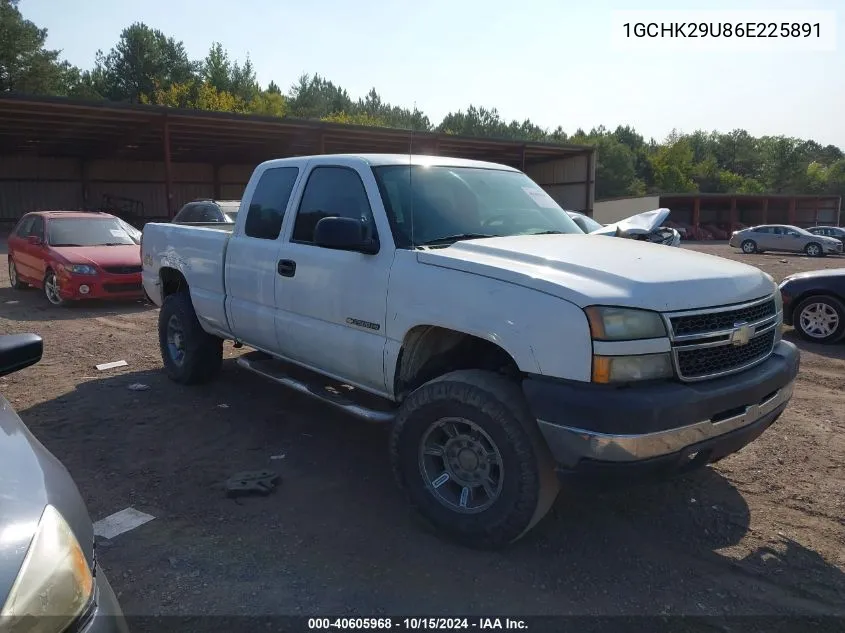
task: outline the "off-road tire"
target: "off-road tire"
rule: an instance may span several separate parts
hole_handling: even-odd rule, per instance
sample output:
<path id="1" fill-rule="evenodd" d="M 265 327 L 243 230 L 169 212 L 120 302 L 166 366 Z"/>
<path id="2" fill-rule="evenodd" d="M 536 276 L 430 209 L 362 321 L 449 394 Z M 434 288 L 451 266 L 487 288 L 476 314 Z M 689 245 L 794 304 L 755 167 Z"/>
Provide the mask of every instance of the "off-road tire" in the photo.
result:
<path id="1" fill-rule="evenodd" d="M 745 239 L 741 244 L 741 249 L 743 253 L 750 254 L 758 253 L 758 247 L 755 241 L 750 239 Z"/>
<path id="2" fill-rule="evenodd" d="M 25 282 L 21 281 L 16 269 L 16 267 L 11 257 L 12 256 L 8 256 L 8 271 L 10 282 L 12 289 L 21 290 L 25 289 L 30 285 Z"/>
<path id="3" fill-rule="evenodd" d="M 160 350 L 165 371 L 170 379 L 180 384 L 202 384 L 210 382 L 216 378 L 221 369 L 223 353 L 223 340 L 204 331 L 197 318 L 190 296 L 187 292 L 176 292 L 166 297 L 160 310 L 158 326 Z M 180 365 L 173 359 L 168 348 L 168 322 L 175 315 L 181 324 L 184 335 L 184 357 Z"/>
<path id="4" fill-rule="evenodd" d="M 845 338 L 845 305 L 836 298 L 829 295 L 813 295 L 803 299 L 794 307 L 792 323 L 797 334 L 803 339 L 810 342 L 822 344 L 827 344 L 834 343 Z M 814 337 L 805 332 L 801 324 L 801 314 L 806 307 L 815 303 L 825 304 L 837 313 L 839 318 L 838 325 L 832 334 L 822 338 L 818 337 Z"/>
<path id="5" fill-rule="evenodd" d="M 480 549 L 499 549 L 517 540 L 537 524 L 552 506 L 559 490 L 554 461 L 529 409 L 519 385 L 505 377 L 489 371 L 462 370 L 448 373 L 426 383 L 410 394 L 401 407 L 390 436 L 390 453 L 394 474 L 412 506 L 437 535 L 467 546 Z M 419 451 L 426 430 L 436 421 L 447 417 L 466 418 L 481 427 L 494 441 L 501 455 L 503 466 L 502 490 L 495 502 L 487 509 L 475 514 L 464 514 L 451 510 L 441 503 L 429 489 L 420 468 Z"/>

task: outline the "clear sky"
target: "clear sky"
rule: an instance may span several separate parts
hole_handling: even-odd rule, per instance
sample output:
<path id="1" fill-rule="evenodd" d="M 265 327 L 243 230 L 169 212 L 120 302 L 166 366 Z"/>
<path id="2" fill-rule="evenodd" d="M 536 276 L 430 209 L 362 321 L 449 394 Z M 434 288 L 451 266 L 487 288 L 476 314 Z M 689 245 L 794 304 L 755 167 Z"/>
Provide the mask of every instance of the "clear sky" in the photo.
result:
<path id="1" fill-rule="evenodd" d="M 23 15 L 49 30 L 48 46 L 60 49 L 71 63 L 88 69 L 97 49 L 110 50 L 123 27 L 140 20 L 182 41 L 193 58 L 203 58 L 213 41 L 220 41 L 233 57 L 242 61 L 249 53 L 262 86 L 274 79 L 285 92 L 301 73 L 318 73 L 344 87 L 356 99 L 374 86 L 385 101 L 410 107 L 415 103 L 436 125 L 447 112 L 473 105 L 496 107 L 506 120 L 527 118 L 550 129 L 560 124 L 570 134 L 580 127 L 632 125 L 643 135 L 661 140 L 674 128 L 683 131 L 744 128 L 754 135 L 785 134 L 845 146 L 845 1 L 841 0 L 709 0 L 701 3 L 688 0 L 452 0 L 319 0 L 308 2 L 285 0 L 21 0 Z M 763 20 L 768 9 L 838 10 L 836 52 L 619 52 L 609 43 L 613 10 L 703 9 L 755 9 Z"/>

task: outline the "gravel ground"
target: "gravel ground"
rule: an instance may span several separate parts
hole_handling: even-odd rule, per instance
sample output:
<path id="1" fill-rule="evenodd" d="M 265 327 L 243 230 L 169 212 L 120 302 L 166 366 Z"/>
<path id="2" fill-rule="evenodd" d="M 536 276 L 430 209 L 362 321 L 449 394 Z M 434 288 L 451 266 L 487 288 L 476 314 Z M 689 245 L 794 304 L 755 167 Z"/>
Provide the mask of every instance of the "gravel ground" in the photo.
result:
<path id="1" fill-rule="evenodd" d="M 845 614 L 845 346 L 822 347 L 802 343 L 802 368 L 792 404 L 774 427 L 739 453 L 693 475 L 663 484 L 612 490 L 566 490 L 545 522 L 515 546 L 497 553 L 471 551 L 439 541 L 416 524 L 394 484 L 387 459 L 385 429 L 359 422 L 242 371 L 230 359 L 214 385 L 187 389 L 167 381 L 161 370 L 156 333 L 157 310 L 140 303 L 87 305 L 60 309 L 49 306 L 37 291 L 14 291 L 8 287 L 5 255 L 0 255 L 0 332 L 37 332 L 46 339 L 43 362 L 0 381 L 0 389 L 43 443 L 65 463 L 77 481 L 95 520 L 132 505 L 157 519 L 103 544 L 98 553 L 127 614 L 529 614 L 617 615 L 622 614 Z M 745 256 L 722 244 L 689 247 L 758 265 L 779 280 L 789 272 L 845 266 L 845 259 L 776 255 Z M 278 489 L 269 497 L 229 500 L 220 483 L 235 471 L 273 468 L 282 476 Z M 99 373 L 94 364 L 123 359 L 129 366 Z M 130 391 L 131 383 L 150 385 L 147 391 Z M 226 344 L 227 359 L 240 353 Z"/>

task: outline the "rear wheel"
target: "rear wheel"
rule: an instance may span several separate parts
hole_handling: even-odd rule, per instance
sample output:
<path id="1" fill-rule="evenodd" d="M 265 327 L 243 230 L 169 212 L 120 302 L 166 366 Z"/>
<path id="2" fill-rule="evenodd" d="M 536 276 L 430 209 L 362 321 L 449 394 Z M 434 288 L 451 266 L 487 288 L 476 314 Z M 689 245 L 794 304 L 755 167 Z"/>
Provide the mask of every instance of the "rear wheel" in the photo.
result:
<path id="1" fill-rule="evenodd" d="M 806 298 L 797 305 L 794 312 L 793 323 L 798 334 L 806 340 L 821 343 L 834 343 L 845 336 L 845 307 L 842 302 L 833 297 L 825 295 L 818 295 Z"/>
<path id="2" fill-rule="evenodd" d="M 757 252 L 757 245 L 755 241 L 749 239 L 742 242 L 741 247 L 742 251 L 747 254 L 752 254 Z"/>
<path id="3" fill-rule="evenodd" d="M 18 290 L 27 288 L 28 284 L 21 281 L 19 277 L 16 268 L 11 256 L 10 254 L 8 257 L 8 271 L 10 282 L 11 287 Z"/>
<path id="4" fill-rule="evenodd" d="M 823 251 L 821 246 L 817 243 L 814 242 L 807 244 L 804 250 L 807 255 L 811 257 L 819 257 L 823 255 Z"/>
<path id="5" fill-rule="evenodd" d="M 60 296 L 60 288 L 58 278 L 54 271 L 48 269 L 44 279 L 43 286 L 44 295 L 51 304 L 57 306 L 62 306 L 66 304 L 66 301 Z"/>
<path id="6" fill-rule="evenodd" d="M 178 292 L 167 296 L 159 313 L 159 338 L 161 355 L 166 373 L 173 381 L 185 384 L 200 384 L 209 382 L 216 378 L 222 365 L 222 339 L 209 334 L 203 330 L 198 320 L 189 295 L 183 292 Z"/>
<path id="7" fill-rule="evenodd" d="M 488 371 L 468 370 L 452 372 L 430 381 L 412 393 L 403 404 L 391 435 L 391 458 L 395 474 L 414 508 L 438 534 L 467 546 L 486 549 L 500 548 L 518 539 L 533 527 L 551 508 L 559 489 L 552 458 L 518 386 L 504 377 Z"/>

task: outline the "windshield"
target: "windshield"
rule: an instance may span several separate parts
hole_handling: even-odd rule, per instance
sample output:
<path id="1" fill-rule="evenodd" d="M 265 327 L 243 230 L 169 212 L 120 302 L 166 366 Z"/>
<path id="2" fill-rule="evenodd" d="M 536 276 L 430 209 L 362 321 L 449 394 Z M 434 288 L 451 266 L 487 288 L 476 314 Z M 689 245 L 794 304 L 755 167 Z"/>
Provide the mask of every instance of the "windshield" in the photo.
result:
<path id="1" fill-rule="evenodd" d="M 373 168 L 398 248 L 406 248 L 437 243 L 446 245 L 460 239 L 553 233 L 580 234 L 584 233 L 561 207 L 542 189 L 523 173 L 483 168 L 432 166 L 391 165 Z"/>
<path id="2" fill-rule="evenodd" d="M 225 221 L 235 223 L 240 204 L 239 202 L 233 202 L 231 203 L 218 203 L 218 205 L 225 218 Z"/>
<path id="3" fill-rule="evenodd" d="M 142 232 L 133 226 L 129 224 L 123 220 L 118 218 L 118 222 L 124 229 L 131 238 L 135 243 L 140 245 L 142 234 Z"/>
<path id="4" fill-rule="evenodd" d="M 573 220 L 586 234 L 604 228 L 603 225 L 586 215 L 578 213 L 571 213 L 570 216 Z"/>
<path id="5" fill-rule="evenodd" d="M 806 236 L 813 236 L 813 234 L 808 231 L 807 230 L 800 227 L 790 225 L 786 225 L 788 226 L 783 227 L 789 230 L 795 231 L 800 234 Z"/>
<path id="6" fill-rule="evenodd" d="M 55 219 L 50 219 L 47 226 L 48 242 L 51 246 L 92 246 L 115 245 L 131 245 L 136 243 L 124 227 L 123 223 L 116 218 L 67 218 Z"/>

